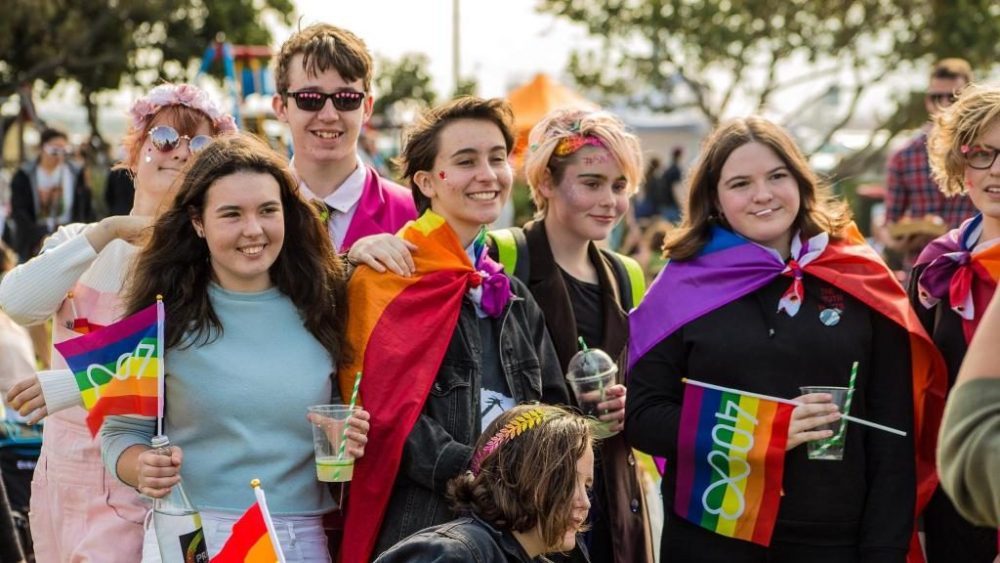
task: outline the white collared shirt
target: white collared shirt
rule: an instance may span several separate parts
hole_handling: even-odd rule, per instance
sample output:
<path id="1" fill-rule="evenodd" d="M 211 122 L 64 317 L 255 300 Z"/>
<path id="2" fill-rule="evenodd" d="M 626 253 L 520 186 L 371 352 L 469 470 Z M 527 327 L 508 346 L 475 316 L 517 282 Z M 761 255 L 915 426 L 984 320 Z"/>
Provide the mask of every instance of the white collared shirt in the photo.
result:
<path id="1" fill-rule="evenodd" d="M 323 201 L 331 210 L 331 216 L 328 222 L 328 229 L 336 251 L 342 247 L 348 230 L 364 191 L 367 175 L 367 169 L 363 162 L 358 157 L 356 169 L 345 179 L 343 183 L 325 198 L 318 197 L 300 177 L 299 179 L 301 193 L 307 199 L 315 199 Z M 294 169 L 294 157 L 289 165 Z"/>

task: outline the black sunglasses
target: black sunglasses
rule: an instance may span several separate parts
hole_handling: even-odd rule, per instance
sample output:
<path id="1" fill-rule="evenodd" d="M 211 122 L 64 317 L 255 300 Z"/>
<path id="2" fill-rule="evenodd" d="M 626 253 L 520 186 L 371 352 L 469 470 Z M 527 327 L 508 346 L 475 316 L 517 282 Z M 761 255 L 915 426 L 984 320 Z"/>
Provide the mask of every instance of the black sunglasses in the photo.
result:
<path id="1" fill-rule="evenodd" d="M 331 93 L 326 93 L 314 91 L 304 91 L 286 92 L 285 95 L 294 98 L 297 106 L 300 110 L 314 112 L 321 111 L 325 104 L 327 99 L 330 99 L 335 109 L 339 111 L 352 111 L 358 109 L 361 105 L 366 95 L 365 93 L 352 90 L 344 90 Z"/>
<path id="2" fill-rule="evenodd" d="M 208 146 L 212 141 L 212 137 L 204 135 L 197 135 L 193 137 L 186 135 L 180 135 L 178 131 L 172 127 L 161 125 L 151 129 L 148 134 L 150 138 L 151 144 L 161 152 L 169 152 L 176 149 L 182 139 L 187 140 L 189 151 L 193 154 L 199 152 Z"/>
<path id="3" fill-rule="evenodd" d="M 957 96 L 952 93 L 928 93 L 926 96 L 928 100 L 937 105 L 940 105 L 945 103 L 952 104 L 957 100 Z"/>

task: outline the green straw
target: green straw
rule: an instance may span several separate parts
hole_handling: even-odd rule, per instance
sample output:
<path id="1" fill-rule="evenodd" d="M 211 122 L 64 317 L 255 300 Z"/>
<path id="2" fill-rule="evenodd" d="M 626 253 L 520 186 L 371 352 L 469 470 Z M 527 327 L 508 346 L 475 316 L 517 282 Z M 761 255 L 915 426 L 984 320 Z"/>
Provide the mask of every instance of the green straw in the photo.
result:
<path id="1" fill-rule="evenodd" d="M 847 416 L 850 412 L 853 396 L 856 384 L 856 380 L 859 362 L 855 361 L 852 365 L 845 404 L 843 415 Z M 832 445 L 841 443 L 845 437 L 847 424 L 847 420 L 842 418 L 838 432 L 819 447 L 818 452 L 824 452 L 829 449 Z"/>
<path id="2" fill-rule="evenodd" d="M 578 338 L 578 342 L 581 350 L 584 351 L 588 351 L 589 349 L 585 342 L 583 337 L 581 336 L 579 337 Z"/>
<path id="3" fill-rule="evenodd" d="M 355 406 L 362 374 L 359 370 L 356 374 L 351 396 L 349 403 L 349 417 Z M 338 451 L 337 459 L 342 460 L 345 454 L 346 444 L 346 434 L 348 426 L 346 420 L 343 428 Z M 338 465 L 334 472 L 334 478 L 335 480 L 339 478 L 341 469 L 339 465 Z"/>

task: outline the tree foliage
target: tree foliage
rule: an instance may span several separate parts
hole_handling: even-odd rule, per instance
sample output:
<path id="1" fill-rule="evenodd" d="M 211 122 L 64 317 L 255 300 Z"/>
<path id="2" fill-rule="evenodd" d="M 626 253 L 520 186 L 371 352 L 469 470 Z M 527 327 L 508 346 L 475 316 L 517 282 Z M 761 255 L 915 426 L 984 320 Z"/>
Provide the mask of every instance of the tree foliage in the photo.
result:
<path id="1" fill-rule="evenodd" d="M 581 86 L 602 94 L 606 101 L 623 101 L 667 111 L 693 106 L 713 125 L 730 113 L 735 102 L 749 103 L 750 110 L 792 117 L 816 105 L 833 90 L 846 97 L 840 115 L 831 116 L 814 149 L 829 141 L 833 132 L 849 123 L 866 91 L 889 77 L 915 73 L 925 77 L 927 66 L 937 57 L 960 56 L 984 70 L 994 63 L 1000 36 L 1000 4 L 994 0 L 540 0 L 538 9 L 582 25 L 602 44 L 600 49 L 574 51 L 568 68 Z M 919 123 L 920 112 L 902 116 L 894 110 L 881 117 L 881 125 L 901 128 Z M 902 92 L 894 102 L 899 111 L 915 106 L 910 92 Z M 790 106 L 775 99 L 788 100 L 787 91 L 812 91 Z"/>
<path id="2" fill-rule="evenodd" d="M 395 61 L 382 57 L 377 57 L 375 78 L 376 94 L 373 111 L 375 115 L 391 121 L 390 111 L 398 102 L 409 101 L 425 107 L 434 105 L 437 96 L 432 85 L 432 77 L 428 68 L 429 60 L 425 54 L 409 53 Z"/>
<path id="3" fill-rule="evenodd" d="M 271 13 L 287 24 L 294 18 L 292 0 L 110 0 L 106 1 L 74 0 L 6 0 L 0 20 L 0 100 L 13 94 L 19 85 L 40 82 L 47 88 L 62 80 L 72 80 L 80 84 L 92 125 L 96 130 L 96 109 L 94 95 L 104 90 L 116 89 L 124 83 L 148 84 L 160 80 L 182 81 L 189 79 L 189 62 L 199 56 L 221 31 L 230 42 L 269 45 L 272 37 L 262 20 L 263 13 Z"/>

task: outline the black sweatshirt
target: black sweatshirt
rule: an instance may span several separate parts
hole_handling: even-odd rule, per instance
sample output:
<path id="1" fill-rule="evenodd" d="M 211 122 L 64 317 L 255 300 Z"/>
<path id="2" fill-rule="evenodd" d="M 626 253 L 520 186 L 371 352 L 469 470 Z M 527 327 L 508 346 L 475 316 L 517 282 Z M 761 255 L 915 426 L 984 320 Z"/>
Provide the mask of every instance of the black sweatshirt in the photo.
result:
<path id="1" fill-rule="evenodd" d="M 795 318 L 777 312 L 778 300 L 791 283 L 788 277 L 779 277 L 766 286 L 686 324 L 659 343 L 640 359 L 630 374 L 625 433 L 633 447 L 668 460 L 662 489 L 668 521 L 673 517 L 675 462 L 683 390 L 682 377 L 789 399 L 800 395 L 800 385 L 847 386 L 852 362 L 860 362 L 851 415 L 908 431 L 907 438 L 849 423 L 843 461 L 808 461 L 805 444 L 786 453 L 782 498 L 771 548 L 783 543 L 812 546 L 857 546 L 860 560 L 883 563 L 904 562 L 914 521 L 915 487 L 912 381 L 908 332 L 872 310 L 843 291 L 807 274 L 804 279 L 805 299 Z M 706 548 L 716 552 L 733 542 L 746 543 L 705 531 Z M 840 309 L 840 322 L 829 327 L 819 320 L 823 309 Z M 664 530 L 665 553 L 669 553 L 670 525 Z"/>

